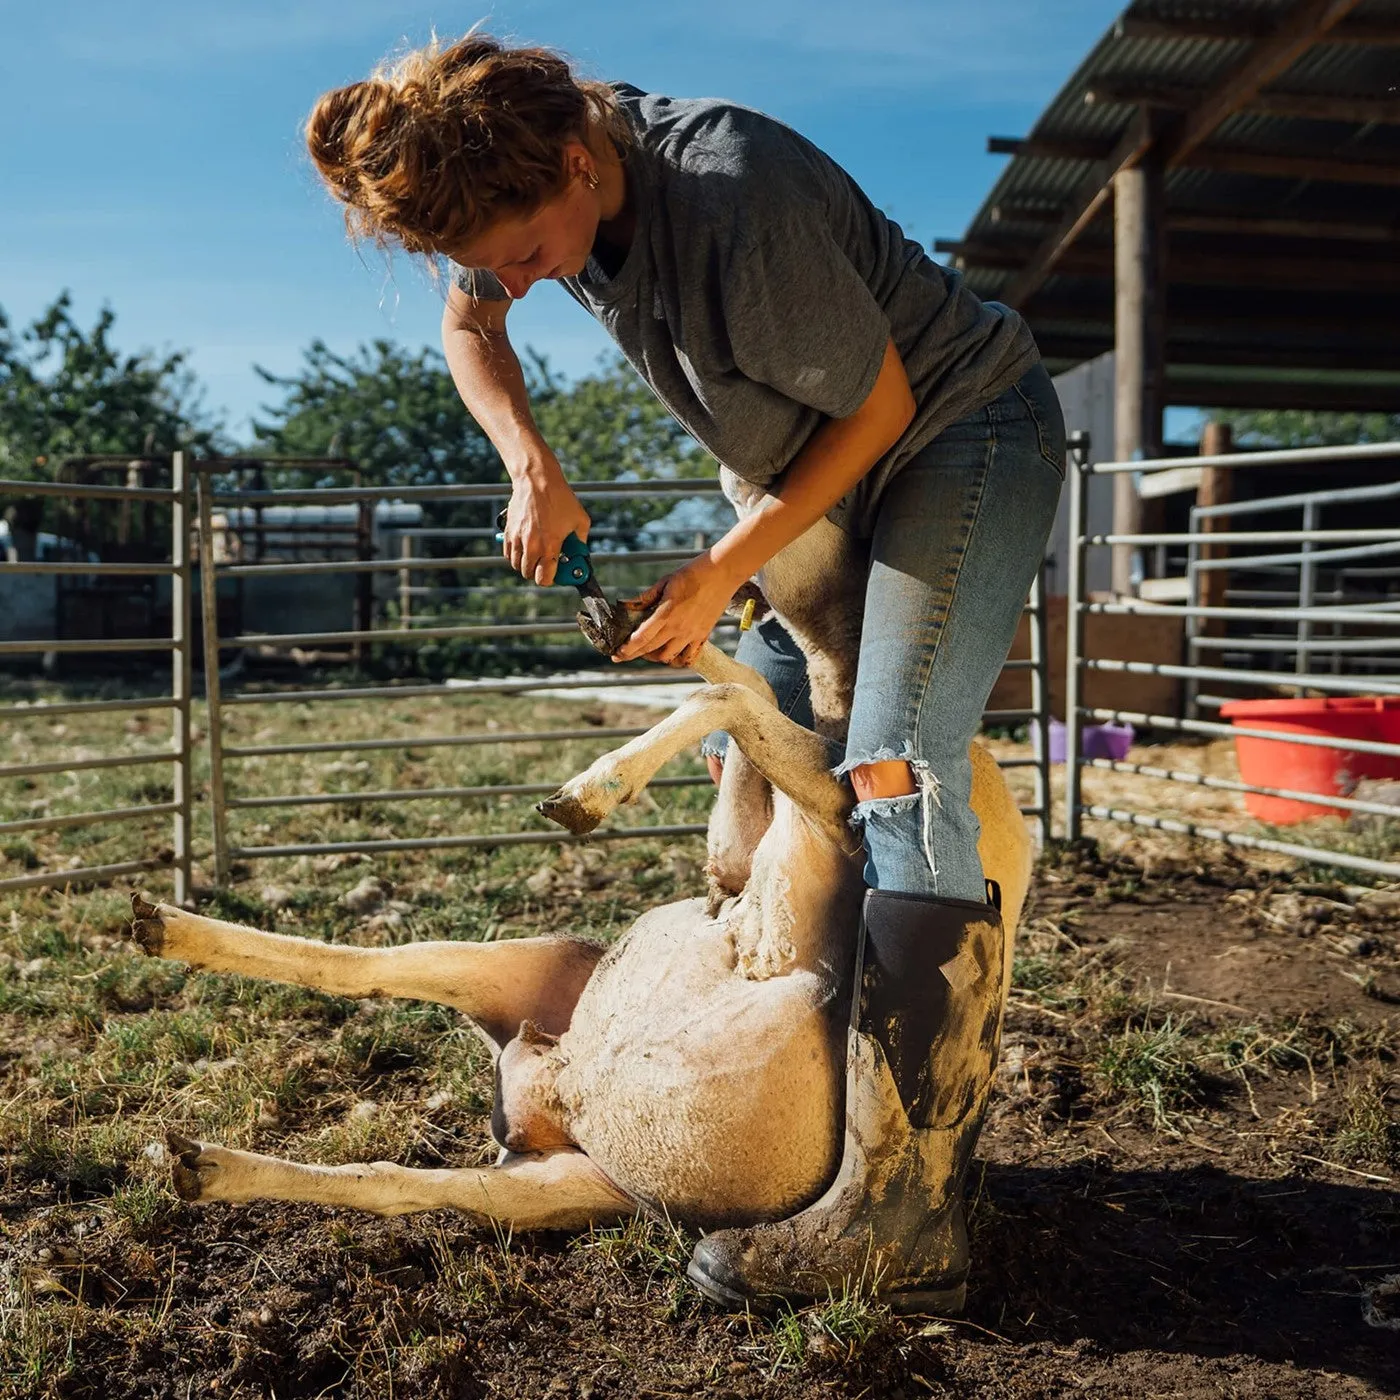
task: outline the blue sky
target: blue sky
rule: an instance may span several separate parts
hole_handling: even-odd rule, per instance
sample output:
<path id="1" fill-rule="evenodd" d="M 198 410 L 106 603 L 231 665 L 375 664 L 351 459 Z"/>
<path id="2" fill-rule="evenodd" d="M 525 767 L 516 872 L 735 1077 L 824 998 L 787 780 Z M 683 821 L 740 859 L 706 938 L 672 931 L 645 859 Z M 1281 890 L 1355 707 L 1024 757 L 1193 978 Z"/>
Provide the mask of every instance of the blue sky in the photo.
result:
<path id="1" fill-rule="evenodd" d="M 483 19 L 491 33 L 564 49 L 590 74 L 680 96 L 721 96 L 761 108 L 795 126 L 846 166 L 874 199 L 921 241 L 960 234 L 1003 163 L 984 153 L 987 134 L 1021 134 L 1121 8 L 1117 0 L 863 0 L 859 4 L 820 0 L 601 0 L 569 6 L 552 0 L 502 0 L 487 10 L 362 0 L 0 0 L 0 303 L 13 323 L 25 323 L 69 287 L 79 320 L 88 324 L 105 302 L 116 310 L 119 347 L 186 348 L 215 408 L 237 433 L 268 394 L 250 366 L 290 372 L 315 336 L 341 351 L 381 336 L 411 344 L 436 343 L 441 296 L 413 261 L 351 247 L 303 152 L 298 127 L 319 92 L 364 76 L 384 54 L 437 32 L 452 37 Z M 541 350 L 567 375 L 585 372 L 608 343 L 593 322 L 554 286 L 542 285 L 512 312 L 512 338 Z"/>

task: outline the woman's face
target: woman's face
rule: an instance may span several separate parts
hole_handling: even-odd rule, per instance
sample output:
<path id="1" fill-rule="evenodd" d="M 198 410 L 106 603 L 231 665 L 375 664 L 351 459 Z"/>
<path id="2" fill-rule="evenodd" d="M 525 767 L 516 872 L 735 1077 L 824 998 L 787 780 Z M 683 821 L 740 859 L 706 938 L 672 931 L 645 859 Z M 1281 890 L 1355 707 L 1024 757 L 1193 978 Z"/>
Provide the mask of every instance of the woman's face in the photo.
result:
<path id="1" fill-rule="evenodd" d="M 462 266 L 486 269 L 494 273 L 512 299 L 521 299 L 536 281 L 578 275 L 584 268 L 595 241 L 600 215 L 600 204 L 596 190 L 589 189 L 583 178 L 575 173 L 562 192 L 527 218 L 512 217 L 500 220 L 463 247 L 442 250 Z"/>

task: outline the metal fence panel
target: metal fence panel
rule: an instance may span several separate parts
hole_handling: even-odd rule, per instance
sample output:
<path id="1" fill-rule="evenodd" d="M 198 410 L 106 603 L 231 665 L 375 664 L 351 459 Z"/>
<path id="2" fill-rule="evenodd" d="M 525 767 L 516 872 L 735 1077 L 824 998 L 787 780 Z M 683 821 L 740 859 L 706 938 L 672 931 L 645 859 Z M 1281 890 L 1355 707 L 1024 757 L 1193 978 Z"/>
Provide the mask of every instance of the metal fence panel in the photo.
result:
<path id="1" fill-rule="evenodd" d="M 167 709 L 173 714 L 170 747 L 152 752 L 0 766 L 0 778 L 42 775 L 171 763 L 173 800 L 140 808 L 117 808 L 0 824 L 0 831 L 53 830 L 121 822 L 157 815 L 171 815 L 173 826 L 172 855 L 139 861 L 42 871 L 0 880 L 0 891 L 99 883 L 135 873 L 172 867 L 175 902 L 184 904 L 190 892 L 193 783 L 190 708 L 191 689 L 189 604 L 191 472 L 187 454 L 178 451 L 172 458 L 170 489 L 89 483 L 0 481 L 0 493 L 39 497 L 52 496 L 122 503 L 159 503 L 171 506 L 171 563 L 138 564 L 74 562 L 0 564 L 0 579 L 7 573 L 67 576 L 169 576 L 172 590 L 171 627 L 169 639 L 143 638 L 92 639 L 53 638 L 0 642 L 0 655 L 45 653 L 78 654 L 168 652 L 171 663 L 170 694 L 137 701 L 74 702 L 0 707 L 0 715 L 9 719 Z"/>
<path id="2" fill-rule="evenodd" d="M 482 623 L 447 626 L 424 625 L 405 608 L 404 626 L 307 633 L 219 635 L 215 598 L 217 577 L 252 578 L 334 573 L 399 574 L 399 601 L 446 591 L 414 588 L 411 575 L 421 569 L 483 573 L 507 567 L 497 555 L 456 555 L 439 559 L 412 554 L 413 542 L 426 537 L 485 539 L 486 530 L 407 526 L 402 532 L 401 557 L 379 560 L 215 564 L 213 545 L 214 506 L 369 503 L 390 496 L 397 500 L 500 500 L 506 493 L 501 485 L 411 489 L 367 487 L 231 493 L 212 491 L 208 478 L 218 463 L 199 465 L 200 568 L 209 585 L 202 587 L 205 667 L 208 678 L 211 811 L 216 882 L 226 883 L 232 861 L 292 855 L 473 848 L 498 845 L 564 843 L 575 839 L 562 832 L 501 832 L 482 835 L 252 846 L 235 843 L 229 835 L 229 812 L 256 808 L 274 809 L 369 800 L 364 794 L 280 795 L 252 798 L 229 797 L 226 762 L 280 755 L 595 738 L 621 741 L 646 731 L 634 728 L 600 728 L 316 742 L 303 744 L 229 745 L 224 742 L 224 712 L 233 708 L 300 700 L 398 699 L 451 695 L 526 693 L 533 690 L 664 684 L 699 678 L 690 673 L 628 673 L 596 678 L 515 677 L 453 685 L 364 686 L 224 695 L 217 679 L 220 648 L 331 645 L 420 644 L 432 640 L 574 634 L 576 623 L 565 618 L 542 618 L 524 623 Z M 983 719 L 990 724 L 1034 723 L 1048 735 L 1050 686 L 1047 611 L 1039 579 L 1028 606 L 1031 622 L 1031 659 L 1007 664 L 1030 673 L 1031 707 L 988 712 Z M 577 483 L 575 489 L 584 498 L 662 494 L 683 496 L 720 495 L 715 480 L 651 483 Z M 1042 741 L 1036 759 L 1008 759 L 1006 767 L 1035 767 L 1035 800 L 1022 811 L 1035 818 L 1042 843 L 1051 831 L 1048 743 Z M 380 800 L 411 801 L 437 792 L 486 797 L 538 791 L 535 787 L 512 784 L 464 788 L 383 791 Z M 596 554 L 597 561 L 636 564 L 673 562 L 693 556 L 694 550 L 646 550 Z M 627 839 L 705 831 L 703 826 L 646 826 L 598 831 L 592 839 Z M 660 779 L 659 787 L 708 782 L 701 778 Z M 725 618 L 719 627 L 731 634 L 737 625 Z"/>
<path id="3" fill-rule="evenodd" d="M 1400 498 L 1400 482 L 1287 495 L 1193 509 L 1189 533 L 1087 534 L 1087 485 L 1095 474 L 1141 473 L 1146 478 L 1181 468 L 1181 459 L 1090 464 L 1082 444 L 1070 444 L 1071 543 L 1066 692 L 1065 835 L 1079 838 L 1085 817 L 1174 833 L 1376 875 L 1400 878 L 1400 861 L 1329 848 L 1311 830 L 1295 840 L 1156 816 L 1126 806 L 1083 799 L 1084 770 L 1129 772 L 1170 784 L 1185 784 L 1400 820 L 1400 804 L 1312 792 L 1284 782 L 1251 782 L 1194 774 L 1158 765 L 1084 758 L 1085 722 L 1126 722 L 1169 733 L 1254 740 L 1394 758 L 1400 765 L 1400 742 L 1284 731 L 1249 723 L 1225 724 L 1199 718 L 1198 710 L 1249 697 L 1203 694 L 1199 682 L 1206 681 L 1282 697 L 1400 696 L 1400 601 L 1340 599 L 1328 607 L 1316 592 L 1319 565 L 1375 556 L 1400 557 L 1400 532 L 1395 529 L 1321 529 L 1321 513 L 1329 506 Z M 1157 603 L 1135 598 L 1091 602 L 1085 588 L 1088 549 L 1182 544 L 1188 545 L 1188 604 Z M 1146 662 L 1087 654 L 1083 619 L 1092 614 L 1184 618 L 1186 661 Z M 1185 682 L 1185 717 L 1084 705 L 1085 675 L 1096 672 L 1177 677 Z M 1400 443 L 1195 457 L 1190 465 L 1223 468 L 1302 464 L 1324 467 L 1400 456 Z M 1207 571 L 1245 574 L 1274 571 L 1283 582 L 1229 593 L 1247 606 L 1203 605 L 1199 580 Z M 1220 531 L 1206 528 L 1209 521 L 1285 511 L 1301 511 L 1303 529 Z M 1342 637 L 1342 628 L 1390 629 L 1390 636 Z M 1357 658 L 1390 670 L 1375 674 L 1342 669 Z M 1332 673 L 1319 676 L 1313 668 L 1315 657 L 1331 654 Z M 1292 665 L 1288 671 L 1267 669 L 1273 655 Z M 1221 633 L 1231 625 L 1258 624 L 1245 632 Z M 1318 628 L 1330 625 L 1337 636 L 1319 637 Z M 1297 600 L 1263 607 L 1270 598 Z M 1400 576 L 1385 569 L 1382 580 Z"/>
<path id="4" fill-rule="evenodd" d="M 168 488 L 0 481 L 0 492 L 161 504 L 171 507 L 170 563 L 25 563 L 5 566 L 17 574 L 169 577 L 172 621 L 168 638 L 58 638 L 0 643 L 0 654 L 168 652 L 171 662 L 170 693 L 140 700 L 103 700 L 0 706 L 0 717 L 77 716 L 155 710 L 171 711 L 171 744 L 162 750 L 0 766 L 0 779 L 170 763 L 173 769 L 171 801 L 0 823 L 0 833 L 57 830 L 168 815 L 173 823 L 171 856 L 31 873 L 0 881 L 0 890 L 93 883 L 171 867 L 177 904 L 188 901 L 194 850 L 192 744 L 194 580 L 200 580 L 213 871 L 216 885 L 228 883 L 232 860 L 346 851 L 441 850 L 516 844 L 562 844 L 578 840 L 566 833 L 501 831 L 469 836 L 422 836 L 403 840 L 243 845 L 230 838 L 229 813 L 234 810 L 291 808 L 348 802 L 542 795 L 551 785 L 523 784 L 336 794 L 286 794 L 251 798 L 229 797 L 225 761 L 284 754 L 591 738 L 620 741 L 646 731 L 620 727 L 430 736 L 413 739 L 232 746 L 225 742 L 225 711 L 252 705 L 349 699 L 528 694 L 532 691 L 651 686 L 700 679 L 693 673 L 640 671 L 594 677 L 516 676 L 458 683 L 301 688 L 223 696 L 219 673 L 220 648 L 251 646 L 293 647 L 322 643 L 419 645 L 437 639 L 572 634 L 576 624 L 561 618 L 441 627 L 367 627 L 331 632 L 219 635 L 217 579 L 345 574 L 368 578 L 422 567 L 482 573 L 506 567 L 500 558 L 477 555 L 218 564 L 215 558 L 214 506 L 283 506 L 297 502 L 357 505 L 362 515 L 377 500 L 495 500 L 504 498 L 503 486 L 322 488 L 232 493 L 214 490 L 210 477 L 227 465 L 219 461 L 197 462 L 181 451 L 172 457 Z M 1048 621 L 1042 579 L 1038 579 L 1029 601 L 1030 657 L 1006 667 L 1029 672 L 1030 707 L 986 712 L 986 723 L 1038 725 L 1041 741 L 1034 758 L 1006 758 L 1004 768 L 1034 768 L 1034 799 L 1023 811 L 1036 820 L 1042 842 L 1050 833 Z M 717 481 L 579 483 L 583 497 L 719 496 Z M 595 555 L 601 563 L 656 564 L 692 557 L 694 550 L 645 549 Z M 604 829 L 590 839 L 616 840 L 703 833 L 703 824 Z M 442 531 L 410 527 L 404 540 L 435 534 L 482 538 L 483 530 Z M 707 783 L 708 778 L 657 779 L 657 788 Z"/>

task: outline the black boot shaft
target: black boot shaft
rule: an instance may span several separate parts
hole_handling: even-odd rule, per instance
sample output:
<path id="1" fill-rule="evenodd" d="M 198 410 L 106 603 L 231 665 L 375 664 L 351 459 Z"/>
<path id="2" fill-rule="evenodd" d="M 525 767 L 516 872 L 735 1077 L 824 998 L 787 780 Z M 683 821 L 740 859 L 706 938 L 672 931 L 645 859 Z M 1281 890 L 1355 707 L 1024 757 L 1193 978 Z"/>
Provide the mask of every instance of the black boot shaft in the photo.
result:
<path id="1" fill-rule="evenodd" d="M 950 1127 L 966 1118 L 995 1064 L 1003 999 L 1004 934 L 998 909 L 989 904 L 868 890 L 864 907 L 865 934 L 860 1025 L 881 1044 L 912 1127 Z"/>

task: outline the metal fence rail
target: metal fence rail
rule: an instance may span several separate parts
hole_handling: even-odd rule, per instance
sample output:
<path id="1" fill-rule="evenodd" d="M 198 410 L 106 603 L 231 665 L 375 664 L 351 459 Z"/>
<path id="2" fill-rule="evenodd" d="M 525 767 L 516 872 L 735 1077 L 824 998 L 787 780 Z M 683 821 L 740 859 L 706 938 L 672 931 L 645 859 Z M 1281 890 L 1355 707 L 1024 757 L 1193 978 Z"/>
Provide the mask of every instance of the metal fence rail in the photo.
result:
<path id="1" fill-rule="evenodd" d="M 1195 509 L 1190 533 L 1087 533 L 1089 480 L 1096 474 L 1171 472 L 1182 467 L 1181 459 L 1089 464 L 1086 441 L 1071 443 L 1070 556 L 1067 642 L 1065 831 L 1071 840 L 1081 835 L 1084 818 L 1129 824 L 1389 877 L 1400 877 L 1400 862 L 1327 848 L 1314 831 L 1299 831 L 1296 841 L 1271 834 L 1228 830 L 1084 799 L 1081 780 L 1085 769 L 1133 773 L 1169 784 L 1187 784 L 1400 820 L 1400 805 L 1300 790 L 1284 782 L 1254 783 L 1200 775 L 1148 764 L 1083 757 L 1085 722 L 1125 722 L 1169 733 L 1246 739 L 1394 758 L 1400 766 L 1400 743 L 1281 731 L 1247 723 L 1233 725 L 1200 719 L 1198 710 L 1253 696 L 1397 696 L 1400 688 L 1400 611 L 1390 602 L 1330 607 L 1320 604 L 1315 574 L 1317 563 L 1400 554 L 1400 530 L 1392 528 L 1323 530 L 1318 517 L 1323 506 L 1400 498 L 1400 481 L 1372 487 L 1304 493 Z M 1185 544 L 1188 550 L 1188 604 L 1159 604 L 1131 598 L 1109 602 L 1089 600 L 1086 590 L 1088 549 Z M 1086 655 L 1084 618 L 1095 615 L 1185 618 L 1185 660 L 1145 661 Z M 1086 672 L 1165 676 L 1186 682 L 1186 717 L 1084 705 Z M 1329 464 L 1400 456 L 1400 443 L 1234 454 L 1193 459 L 1192 465 L 1233 469 L 1273 464 Z M 1203 605 L 1200 581 L 1208 571 L 1295 571 L 1297 583 L 1271 592 L 1243 590 L 1226 595 L 1254 605 L 1272 597 L 1296 599 L 1296 605 L 1260 606 Z M 1207 523 L 1220 517 L 1267 513 L 1301 508 L 1305 525 L 1299 530 L 1212 531 Z M 1340 663 L 1353 654 L 1393 669 L 1390 675 L 1341 673 Z M 1318 638 L 1315 630 L 1321 626 L 1376 629 L 1378 636 Z M 1312 658 L 1321 651 L 1332 655 L 1335 674 L 1313 673 Z M 1201 681 L 1227 685 L 1240 693 L 1229 697 L 1201 692 Z M 1269 657 L 1292 654 L 1291 670 L 1260 669 Z M 1221 635 L 1230 623 L 1260 624 L 1240 635 Z M 1249 658 L 1244 665 L 1229 665 L 1231 654 Z"/>
<path id="2" fill-rule="evenodd" d="M 1326 539 L 1341 547 L 1320 549 L 1322 515 L 1330 509 L 1400 500 L 1400 481 L 1356 487 L 1298 492 L 1262 499 L 1193 507 L 1189 518 L 1193 543 L 1188 553 L 1187 580 L 1189 601 L 1200 603 L 1207 573 L 1244 569 L 1272 578 L 1283 596 L 1296 599 L 1299 612 L 1292 628 L 1280 627 L 1279 631 L 1293 634 L 1291 643 L 1253 628 L 1248 634 L 1249 648 L 1255 652 L 1293 651 L 1295 672 L 1315 672 L 1315 661 L 1328 660 L 1334 675 L 1363 663 L 1385 669 L 1395 640 L 1341 638 L 1340 629 L 1348 623 L 1340 615 L 1356 602 L 1352 585 L 1371 570 L 1356 569 L 1356 561 L 1390 558 L 1389 576 L 1395 576 L 1394 557 L 1400 550 L 1394 543 L 1400 531 L 1329 531 Z M 1247 559 L 1205 558 L 1198 540 L 1204 532 L 1217 539 L 1210 527 L 1248 517 L 1296 513 L 1301 517 L 1301 531 L 1277 533 L 1274 543 L 1286 538 L 1299 544 L 1298 551 L 1251 556 Z M 1202 651 L 1225 649 L 1228 639 L 1207 635 L 1212 624 L 1193 619 L 1187 625 L 1188 659 L 1194 663 Z M 1187 691 L 1187 713 L 1196 717 L 1203 706 L 1219 702 L 1218 697 L 1201 696 L 1193 680 Z M 1321 566 L 1347 565 L 1353 568 L 1333 568 L 1334 587 L 1323 589 Z M 1378 601 L 1362 604 L 1366 610 L 1384 611 L 1400 605 Z M 1225 539 L 1238 542 L 1247 536 L 1231 528 Z M 1330 636 L 1315 635 L 1314 627 L 1330 629 Z M 1378 543 L 1358 543 L 1369 538 Z"/>
<path id="3" fill-rule="evenodd" d="M 203 589 L 205 666 L 208 677 L 213 855 L 216 881 L 226 882 L 232 862 L 290 855 L 444 849 L 573 841 L 567 833 L 515 831 L 456 837 L 422 835 L 401 840 L 245 845 L 229 837 L 229 813 L 254 809 L 272 810 L 371 801 L 411 802 L 449 796 L 455 801 L 541 794 L 558 786 L 509 784 L 427 789 L 390 789 L 374 794 L 282 794 L 254 797 L 230 796 L 226 764 L 269 756 L 589 739 L 617 742 L 646 731 L 619 727 L 324 741 L 303 744 L 231 745 L 224 742 L 223 714 L 232 708 L 300 701 L 456 697 L 595 687 L 641 687 L 701 679 L 693 674 L 645 666 L 600 677 L 523 677 L 445 685 L 393 685 L 221 695 L 216 661 L 220 647 L 413 644 L 445 639 L 482 639 L 576 633 L 572 618 L 545 617 L 526 621 L 429 625 L 409 613 L 399 626 L 317 633 L 252 633 L 220 638 L 214 604 L 217 577 L 270 577 L 333 573 L 399 573 L 401 601 L 435 591 L 412 589 L 411 574 L 418 569 L 508 572 L 499 553 L 431 558 L 414 552 L 423 537 L 481 539 L 491 531 L 411 526 L 402 529 L 401 557 L 393 559 L 216 565 L 212 551 L 214 506 L 367 503 L 381 498 L 501 500 L 503 489 L 495 485 L 413 489 L 361 487 L 233 494 L 208 490 L 208 474 L 218 463 L 200 464 L 199 489 L 201 569 L 212 584 Z M 1046 723 L 1048 719 L 1049 661 L 1047 612 L 1038 580 L 1027 610 L 1031 619 L 1030 658 L 1006 664 L 1030 672 L 1030 708 L 987 712 L 987 724 Z M 717 496 L 720 488 L 713 479 L 656 483 L 576 483 L 577 494 L 586 499 L 648 495 Z M 1042 842 L 1050 831 L 1049 754 L 1043 744 L 1036 758 L 1006 760 L 1005 767 L 1034 767 L 1034 801 L 1022 811 L 1036 819 Z M 694 550 L 644 550 L 595 553 L 598 565 L 670 563 L 693 557 Z M 622 839 L 704 833 L 704 824 L 605 829 L 591 839 Z M 662 779 L 652 786 L 677 787 L 708 784 L 708 777 Z M 519 596 L 557 596 L 556 591 L 520 584 L 509 590 Z M 719 626 L 732 636 L 736 624 L 725 618 Z"/>
<path id="4" fill-rule="evenodd" d="M 170 655 L 170 693 L 139 700 L 82 701 L 0 707 L 0 717 L 70 716 L 170 710 L 170 747 L 74 759 L 0 764 L 0 779 L 172 763 L 174 770 L 171 800 L 99 811 L 28 817 L 0 823 L 0 836 L 170 816 L 174 835 L 172 856 L 32 873 L 0 880 L 0 890 L 104 881 L 173 865 L 176 902 L 189 898 L 193 789 L 190 716 L 193 578 L 198 568 L 206 694 L 213 874 L 217 884 L 227 883 L 233 862 L 284 856 L 571 843 L 580 839 L 561 831 L 503 831 L 466 835 L 420 835 L 393 840 L 240 843 L 229 834 L 230 813 L 340 807 L 364 802 L 467 801 L 544 795 L 558 783 L 473 785 L 307 794 L 236 795 L 229 793 L 229 766 L 259 758 L 324 753 L 598 740 L 605 746 L 646 732 L 633 726 L 564 728 L 274 744 L 228 744 L 224 715 L 247 707 L 288 703 L 526 695 L 535 692 L 652 687 L 702 679 L 693 673 L 639 665 L 593 676 L 518 676 L 445 683 L 395 683 L 221 693 L 219 650 L 248 647 L 277 650 L 311 646 L 419 646 L 438 640 L 577 635 L 572 618 L 549 617 L 443 625 L 369 626 L 317 632 L 219 632 L 218 580 L 284 579 L 330 574 L 370 577 L 420 569 L 466 570 L 476 577 L 509 570 L 498 553 L 433 558 L 417 553 L 417 540 L 433 535 L 483 540 L 489 531 L 408 526 L 401 532 L 408 554 L 387 559 L 215 561 L 216 508 L 351 503 L 369 511 L 377 500 L 502 500 L 501 486 L 315 488 L 233 492 L 216 489 L 212 477 L 228 467 L 223 461 L 194 462 L 181 452 L 172 457 L 171 488 L 0 481 L 0 492 L 163 504 L 172 510 L 170 563 L 7 563 L 10 574 L 169 577 L 172 603 L 170 637 L 64 638 L 0 642 L 0 655 L 52 652 L 86 654 L 151 652 Z M 1028 672 L 1030 706 L 986 712 L 984 722 L 991 725 L 1035 724 L 1046 733 L 1050 694 L 1047 608 L 1039 578 L 1029 599 L 1030 656 L 1007 662 L 1007 670 Z M 661 482 L 581 483 L 575 488 L 583 498 L 720 495 L 713 479 Z M 1022 812 L 1035 819 L 1042 842 L 1050 831 L 1049 753 L 1043 742 L 1032 757 L 1003 759 L 1005 768 L 1033 768 L 1034 796 Z M 603 551 L 593 557 L 601 566 L 666 564 L 693 557 L 694 549 Z M 604 829 L 587 838 L 612 840 L 702 834 L 703 823 Z M 661 778 L 651 785 L 663 789 L 709 784 L 708 776 Z M 519 583 L 508 590 L 518 596 L 559 596 L 553 591 Z M 720 629 L 732 639 L 737 624 L 725 618 Z"/>
<path id="5" fill-rule="evenodd" d="M 371 503 L 377 500 L 503 500 L 501 485 L 467 485 L 429 488 L 365 487 L 234 493 L 212 491 L 207 477 L 219 463 L 199 463 L 200 567 L 211 586 L 203 588 L 205 669 L 209 682 L 210 785 L 214 873 L 217 884 L 227 882 L 232 862 L 291 855 L 451 849 L 574 842 L 580 839 L 561 831 L 508 831 L 467 836 L 417 836 L 400 840 L 247 845 L 234 842 L 229 835 L 229 812 L 257 807 L 273 809 L 372 800 L 364 794 L 279 794 L 266 798 L 230 797 L 225 764 L 266 756 L 595 739 L 614 741 L 637 736 L 645 729 L 608 727 L 503 733 L 495 732 L 256 746 L 225 744 L 223 713 L 228 708 L 309 700 L 404 699 L 430 696 L 455 698 L 596 686 L 645 686 L 699 677 L 671 671 L 659 676 L 628 671 L 590 679 L 539 677 L 450 685 L 353 686 L 342 689 L 222 695 L 218 680 L 218 650 L 227 647 L 277 648 L 390 644 L 420 646 L 428 641 L 462 639 L 478 640 L 551 635 L 578 636 L 572 617 L 433 626 L 411 625 L 313 633 L 251 633 L 220 637 L 215 604 L 218 577 L 272 577 L 335 573 L 399 573 L 421 568 L 506 573 L 509 567 L 499 553 L 435 558 L 410 554 L 394 559 L 217 565 L 213 555 L 213 507 L 220 506 Z M 720 495 L 717 481 L 707 479 L 640 483 L 574 483 L 582 499 Z M 392 789 L 378 799 L 410 803 L 450 794 L 454 801 L 552 792 L 558 783 L 543 786 L 506 784 L 443 789 Z M 603 828 L 589 839 L 624 839 L 704 833 L 703 824 Z M 692 558 L 693 551 L 649 551 L 596 553 L 594 562 L 641 564 Z M 428 536 L 479 539 L 492 531 L 408 526 L 402 533 L 405 548 Z M 511 591 L 522 597 L 558 597 L 555 591 L 522 584 Z M 709 777 L 665 779 L 654 785 L 672 787 L 705 785 Z M 738 624 L 725 620 L 722 629 L 732 632 Z"/>
<path id="6" fill-rule="evenodd" d="M 0 578 L 25 575 L 170 577 L 171 583 L 171 629 L 169 639 L 52 639 L 8 641 L 0 645 L 0 654 L 154 652 L 169 654 L 171 665 L 170 694 L 150 699 L 76 702 L 47 705 L 9 705 L 0 707 L 0 720 L 170 709 L 172 720 L 170 747 L 156 751 L 57 761 L 0 765 L 0 779 L 169 763 L 172 767 L 172 799 L 168 802 L 0 823 L 0 834 L 62 830 L 170 815 L 173 832 L 171 855 L 120 863 L 41 871 L 0 879 L 0 891 L 94 883 L 162 868 L 173 868 L 175 901 L 188 899 L 192 853 L 191 698 L 191 561 L 190 548 L 191 462 L 179 451 L 172 456 L 170 489 L 98 484 L 0 481 L 0 493 L 108 501 L 169 504 L 171 511 L 171 562 L 142 564 L 73 562 L 7 562 L 0 566 Z"/>

